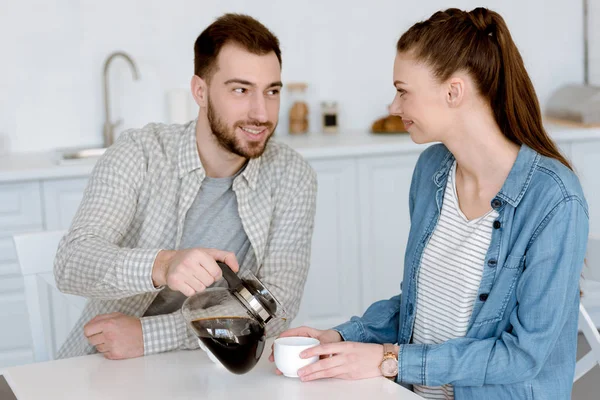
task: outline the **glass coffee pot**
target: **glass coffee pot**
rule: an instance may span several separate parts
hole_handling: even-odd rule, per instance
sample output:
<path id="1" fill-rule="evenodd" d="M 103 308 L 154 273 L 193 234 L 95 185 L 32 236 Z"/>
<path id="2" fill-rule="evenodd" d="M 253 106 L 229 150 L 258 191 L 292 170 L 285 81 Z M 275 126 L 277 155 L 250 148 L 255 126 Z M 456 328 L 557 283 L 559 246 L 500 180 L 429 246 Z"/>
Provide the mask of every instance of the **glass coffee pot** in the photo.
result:
<path id="1" fill-rule="evenodd" d="M 265 344 L 265 330 L 268 323 L 276 319 L 286 319 L 285 310 L 279 302 L 257 277 L 251 271 L 245 271 L 238 276 L 226 264 L 218 262 L 223 272 L 223 277 L 228 284 L 228 288 L 209 288 L 186 299 L 182 307 L 182 313 L 190 327 L 204 345 L 221 364 L 231 372 L 237 374 L 243 374 L 251 370 L 256 364 L 262 355 Z"/>

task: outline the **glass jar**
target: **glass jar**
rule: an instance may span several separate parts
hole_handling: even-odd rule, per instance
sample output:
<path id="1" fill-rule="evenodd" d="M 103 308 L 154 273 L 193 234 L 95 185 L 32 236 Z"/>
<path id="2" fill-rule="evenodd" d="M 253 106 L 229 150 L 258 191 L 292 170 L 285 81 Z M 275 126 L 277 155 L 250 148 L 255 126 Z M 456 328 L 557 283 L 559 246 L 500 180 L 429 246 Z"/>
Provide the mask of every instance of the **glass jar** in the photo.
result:
<path id="1" fill-rule="evenodd" d="M 291 96 L 291 101 L 292 105 L 289 112 L 289 132 L 292 134 L 304 134 L 308 132 L 309 122 L 309 110 L 305 93 L 307 86 L 305 83 L 289 83 L 287 86 Z"/>
<path id="2" fill-rule="evenodd" d="M 229 286 L 228 288 L 209 288 L 186 299 L 182 307 L 182 312 L 186 321 L 199 340 L 218 361 L 231 372 L 237 374 L 243 374 L 251 370 L 261 357 L 265 343 L 265 332 L 267 324 L 274 319 L 286 319 L 286 314 L 284 308 L 271 293 L 251 271 L 245 271 L 238 276 L 229 269 L 225 264 L 219 263 Z"/>
<path id="3" fill-rule="evenodd" d="M 322 127 L 324 133 L 337 133 L 338 129 L 338 110 L 336 102 L 322 102 L 322 121 L 323 129 Z"/>

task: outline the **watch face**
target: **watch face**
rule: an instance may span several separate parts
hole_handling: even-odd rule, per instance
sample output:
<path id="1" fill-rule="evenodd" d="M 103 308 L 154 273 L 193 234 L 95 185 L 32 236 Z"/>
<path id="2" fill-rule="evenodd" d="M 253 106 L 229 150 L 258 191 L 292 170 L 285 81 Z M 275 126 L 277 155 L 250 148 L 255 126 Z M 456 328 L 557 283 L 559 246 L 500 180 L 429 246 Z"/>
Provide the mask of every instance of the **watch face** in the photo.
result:
<path id="1" fill-rule="evenodd" d="M 381 365 L 381 370 L 383 375 L 387 377 L 391 377 L 397 375 L 398 371 L 398 362 L 394 359 L 390 358 L 383 361 Z"/>

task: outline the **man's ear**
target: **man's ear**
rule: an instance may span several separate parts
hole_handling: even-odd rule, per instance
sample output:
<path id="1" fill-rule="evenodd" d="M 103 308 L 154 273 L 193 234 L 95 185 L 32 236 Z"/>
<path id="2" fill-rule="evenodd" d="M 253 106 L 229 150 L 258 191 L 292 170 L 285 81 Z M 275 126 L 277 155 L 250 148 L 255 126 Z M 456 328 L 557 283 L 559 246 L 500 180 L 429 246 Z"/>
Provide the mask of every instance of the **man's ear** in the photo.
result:
<path id="1" fill-rule="evenodd" d="M 205 80 L 198 76 L 194 75 L 191 80 L 190 84 L 192 93 L 196 103 L 200 107 L 206 107 L 208 102 L 208 86 Z"/>

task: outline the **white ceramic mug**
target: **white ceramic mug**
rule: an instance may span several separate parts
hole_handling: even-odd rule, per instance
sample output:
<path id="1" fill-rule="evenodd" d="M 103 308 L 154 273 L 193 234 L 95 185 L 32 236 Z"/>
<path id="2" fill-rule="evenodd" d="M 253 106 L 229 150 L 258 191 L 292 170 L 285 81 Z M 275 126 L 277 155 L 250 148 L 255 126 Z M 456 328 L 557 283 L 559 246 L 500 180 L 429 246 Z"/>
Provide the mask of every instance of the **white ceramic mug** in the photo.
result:
<path id="1" fill-rule="evenodd" d="M 319 340 L 313 338 L 303 337 L 286 337 L 276 339 L 274 343 L 274 357 L 277 368 L 287 377 L 298 377 L 297 371 L 304 366 L 311 364 L 319 360 L 318 356 L 305 359 L 300 358 L 300 353 L 307 349 L 317 346 L 321 343 Z"/>

